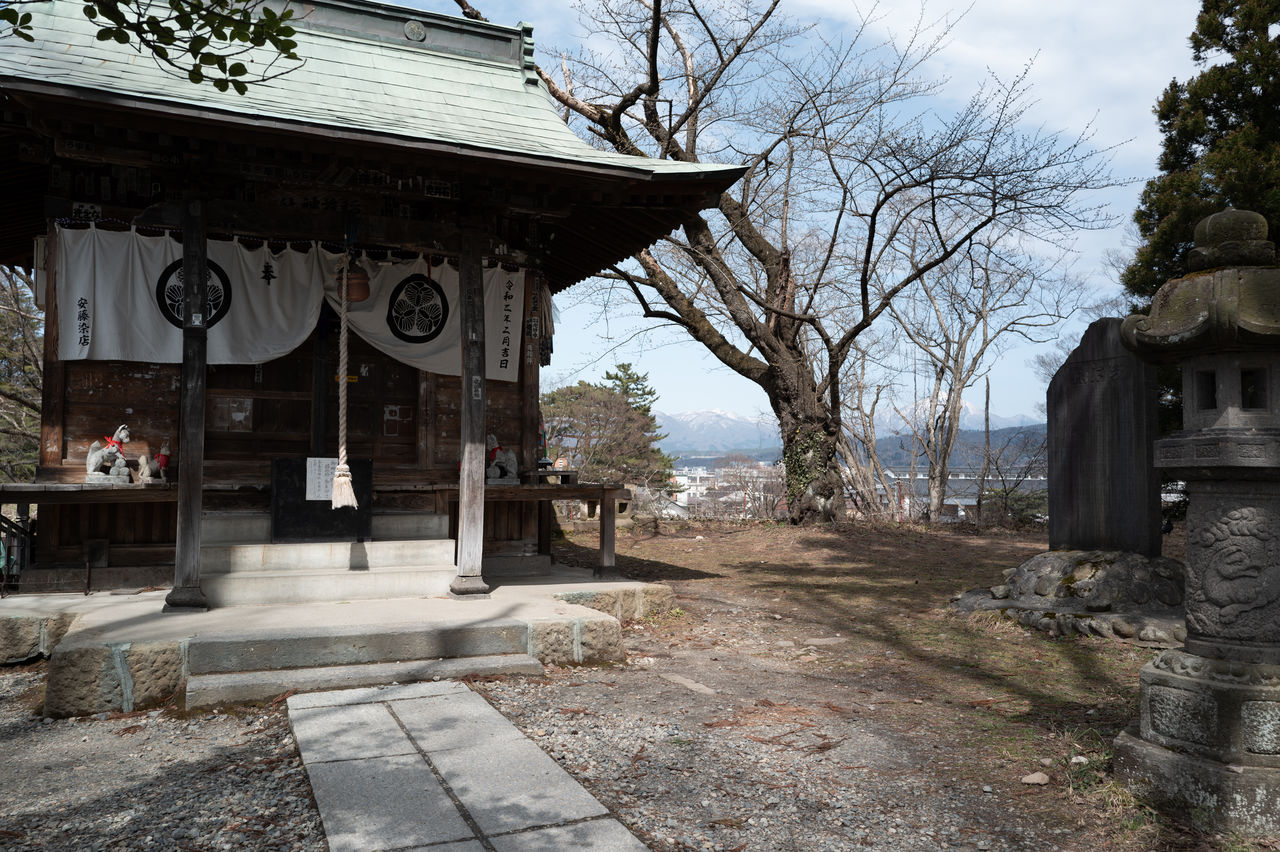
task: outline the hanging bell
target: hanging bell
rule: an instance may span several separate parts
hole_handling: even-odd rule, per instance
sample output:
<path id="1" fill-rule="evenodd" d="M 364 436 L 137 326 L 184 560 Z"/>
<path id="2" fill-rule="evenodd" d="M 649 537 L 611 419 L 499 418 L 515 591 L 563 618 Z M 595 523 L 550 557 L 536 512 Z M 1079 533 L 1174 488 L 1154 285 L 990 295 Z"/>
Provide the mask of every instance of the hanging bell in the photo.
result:
<path id="1" fill-rule="evenodd" d="M 347 300 L 353 303 L 365 301 L 370 295 L 370 277 L 363 267 L 353 262 L 349 267 L 347 273 Z"/>

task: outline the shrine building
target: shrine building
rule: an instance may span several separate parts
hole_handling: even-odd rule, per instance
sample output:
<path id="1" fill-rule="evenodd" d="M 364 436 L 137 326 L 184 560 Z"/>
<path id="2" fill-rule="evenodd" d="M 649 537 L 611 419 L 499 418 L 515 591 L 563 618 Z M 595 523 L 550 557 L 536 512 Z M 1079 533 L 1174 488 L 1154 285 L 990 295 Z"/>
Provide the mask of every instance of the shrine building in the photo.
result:
<path id="1" fill-rule="evenodd" d="M 238 94 L 191 83 L 144 51 L 102 40 L 76 0 L 41 0 L 20 7 L 32 13 L 34 42 L 6 38 L 0 62 L 0 264 L 34 269 L 45 325 L 40 454 L 34 483 L 0 485 L 0 502 L 37 506 L 28 572 L 84 570 L 87 589 L 130 575 L 172 578 L 168 608 L 438 595 L 483 596 L 486 566 L 549 561 L 549 499 L 599 500 L 602 509 L 602 564 L 612 565 L 612 507 L 619 484 L 578 482 L 540 470 L 539 371 L 552 355 L 552 297 L 657 242 L 736 181 L 744 169 L 628 156 L 593 148 L 571 132 L 534 67 L 532 32 L 360 0 L 318 0 L 295 6 L 299 67 Z M 357 507 L 330 507 L 338 458 L 346 458 Z"/>

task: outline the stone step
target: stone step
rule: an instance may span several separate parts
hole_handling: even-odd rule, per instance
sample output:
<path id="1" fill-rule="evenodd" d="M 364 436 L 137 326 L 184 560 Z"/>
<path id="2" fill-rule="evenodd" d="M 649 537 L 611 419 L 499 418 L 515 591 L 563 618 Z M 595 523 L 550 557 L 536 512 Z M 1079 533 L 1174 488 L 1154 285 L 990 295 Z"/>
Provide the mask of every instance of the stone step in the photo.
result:
<path id="1" fill-rule="evenodd" d="M 314 692 L 322 690 L 347 690 L 393 683 L 413 683 L 488 674 L 543 674 L 543 664 L 526 654 L 498 654 L 435 660 L 411 660 L 406 663 L 373 663 L 279 670 L 275 672 L 235 672 L 227 674 L 194 674 L 187 678 L 187 707 L 208 707 L 224 704 L 240 704 L 245 701 L 265 701 L 288 692 Z"/>
<path id="2" fill-rule="evenodd" d="M 201 576 L 243 572 L 283 572 L 298 570 L 307 572 L 331 570 L 368 570 L 395 566 L 454 567 L 454 542 L 450 539 L 420 539 L 412 540 L 356 542 L 319 542 L 276 544 L 226 544 L 201 546 Z"/>
<path id="3" fill-rule="evenodd" d="M 372 519 L 372 535 L 375 540 L 426 539 L 445 539 L 449 537 L 449 519 L 447 515 L 430 513 L 379 511 L 375 509 Z"/>
<path id="4" fill-rule="evenodd" d="M 217 545 L 251 543 L 266 543 L 271 541 L 271 518 L 268 512 L 238 511 L 215 511 L 202 514 L 201 539 L 203 545 Z M 379 541 L 392 540 L 444 539 L 448 537 L 449 520 L 447 515 L 430 513 L 375 510 L 372 519 L 372 538 Z"/>
<path id="5" fill-rule="evenodd" d="M 269 542 L 271 538 L 271 516 L 266 512 L 220 511 L 203 513 L 201 519 L 201 542 L 203 546 L 249 542 Z"/>
<path id="6" fill-rule="evenodd" d="M 291 691 L 305 692 L 335 689 L 342 689 L 463 677 L 468 675 L 543 674 L 542 663 L 522 652 L 468 657 L 298 668 L 280 670 L 189 675 L 186 687 L 186 707 L 191 708 L 270 699 Z"/>
<path id="7" fill-rule="evenodd" d="M 450 624 L 341 625 L 328 627 L 262 629 L 234 636 L 207 637 L 193 636 L 187 644 L 187 669 L 192 675 L 353 665 L 450 658 L 521 654 L 529 649 L 530 625 L 517 619 L 500 617 L 478 622 L 461 622 Z"/>
<path id="8" fill-rule="evenodd" d="M 206 573 L 202 567 L 200 585 L 211 607 L 317 603 L 362 600 L 376 600 L 406 597 L 446 596 L 450 584 L 457 574 L 452 564 L 426 568 L 419 566 L 380 566 L 372 569 L 318 568 L 298 564 L 282 570 L 240 570 L 218 573 Z"/>

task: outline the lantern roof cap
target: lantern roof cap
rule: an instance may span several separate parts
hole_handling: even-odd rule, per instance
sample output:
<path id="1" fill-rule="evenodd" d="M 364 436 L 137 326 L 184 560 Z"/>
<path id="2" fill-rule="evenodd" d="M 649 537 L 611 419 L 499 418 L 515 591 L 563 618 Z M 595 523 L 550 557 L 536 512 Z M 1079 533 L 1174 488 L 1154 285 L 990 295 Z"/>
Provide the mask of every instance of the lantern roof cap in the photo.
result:
<path id="1" fill-rule="evenodd" d="M 1200 221 L 1195 228 L 1195 245 L 1188 257 L 1188 275 L 1168 281 L 1153 298 L 1149 314 L 1129 316 L 1120 328 L 1124 345 L 1146 360 L 1169 363 L 1208 352 L 1272 349 L 1280 353 L 1280 269 L 1276 265 L 1275 244 L 1267 239 L 1268 226 L 1265 218 L 1256 212 L 1227 208 Z"/>

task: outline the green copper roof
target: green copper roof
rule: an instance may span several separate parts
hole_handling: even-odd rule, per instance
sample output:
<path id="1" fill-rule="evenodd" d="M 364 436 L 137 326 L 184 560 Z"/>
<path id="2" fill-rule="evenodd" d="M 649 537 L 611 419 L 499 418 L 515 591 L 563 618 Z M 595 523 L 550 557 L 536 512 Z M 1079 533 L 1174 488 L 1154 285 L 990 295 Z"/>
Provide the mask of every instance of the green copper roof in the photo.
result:
<path id="1" fill-rule="evenodd" d="M 150 55 L 110 42 L 97 42 L 95 25 L 84 17 L 81 0 L 46 0 L 21 6 L 33 14 L 35 42 L 6 38 L 0 51 L 0 87 L 72 90 L 98 98 L 213 111 L 250 120 L 257 118 L 456 147 L 461 152 L 492 152 L 663 178 L 720 177 L 727 185 L 739 167 L 680 163 L 626 156 L 591 148 L 565 125 L 533 68 L 531 29 L 503 27 L 370 2 L 327 2 L 296 5 L 298 54 L 307 60 L 302 67 L 272 81 L 251 86 L 245 96 L 194 85 L 161 69 Z"/>

